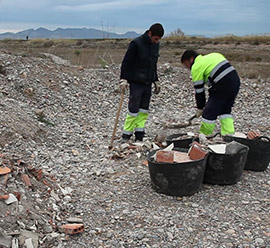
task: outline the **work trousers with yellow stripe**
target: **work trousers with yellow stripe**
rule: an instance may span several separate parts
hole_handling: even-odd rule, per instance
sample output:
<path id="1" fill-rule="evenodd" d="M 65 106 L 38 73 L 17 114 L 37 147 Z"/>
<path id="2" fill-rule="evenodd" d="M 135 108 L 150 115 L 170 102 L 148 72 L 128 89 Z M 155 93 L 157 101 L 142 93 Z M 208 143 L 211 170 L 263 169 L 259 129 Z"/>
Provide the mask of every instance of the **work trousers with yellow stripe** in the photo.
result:
<path id="1" fill-rule="evenodd" d="M 235 133 L 234 125 L 234 121 L 233 117 L 231 113 L 234 102 L 239 90 L 240 84 L 240 80 L 235 70 L 218 82 L 209 90 L 209 98 L 204 109 L 202 116 L 202 120 L 200 128 L 200 133 L 207 135 L 211 135 L 215 128 L 216 123 L 216 119 L 219 117 L 220 122 L 221 126 L 221 135 L 231 135 Z"/>
<path id="2" fill-rule="evenodd" d="M 145 132 L 145 125 L 148 115 L 149 106 L 151 97 L 152 85 L 151 83 L 147 84 L 134 83 L 130 82 L 129 84 L 129 88 L 130 92 L 128 106 L 128 112 L 126 116 L 123 132 L 122 137 L 125 139 L 129 139 L 135 132 L 135 140 L 142 140 L 144 136 Z"/>

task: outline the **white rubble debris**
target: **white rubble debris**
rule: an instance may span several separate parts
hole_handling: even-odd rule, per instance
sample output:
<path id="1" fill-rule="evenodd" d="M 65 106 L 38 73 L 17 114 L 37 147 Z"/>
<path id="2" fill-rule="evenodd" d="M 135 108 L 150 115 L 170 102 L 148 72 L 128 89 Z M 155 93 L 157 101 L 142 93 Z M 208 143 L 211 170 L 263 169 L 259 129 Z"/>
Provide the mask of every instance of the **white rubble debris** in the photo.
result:
<path id="1" fill-rule="evenodd" d="M 170 119 L 180 123 L 186 120 L 196 112 L 193 86 L 189 78 L 190 73 L 182 67 L 160 64 L 158 70 L 161 87 L 161 94 L 152 96 L 149 119 L 146 124 L 147 139 L 139 147 L 131 148 L 131 144 L 120 145 L 117 139 L 112 152 L 108 148 L 120 95 L 118 87 L 120 64 L 102 69 L 80 69 L 59 60 L 60 64 L 55 64 L 50 58 L 28 56 L 0 51 L 0 63 L 6 70 L 6 75 L 0 73 L 0 163 L 9 166 L 16 165 L 10 174 L 0 176 L 0 194 L 13 194 L 19 204 L 7 204 L 0 199 L 0 246 L 17 248 L 25 245 L 25 240 L 32 240 L 33 247 L 151 247 L 155 248 L 178 247 L 266 247 L 270 243 L 269 210 L 270 170 L 259 173 L 244 171 L 242 180 L 235 185 L 223 187 L 212 185 L 203 185 L 203 190 L 189 197 L 175 197 L 158 194 L 151 188 L 148 167 L 142 165 L 150 149 L 160 149 L 160 144 L 151 145 L 158 134 L 163 137 L 176 133 L 198 134 L 200 119 L 193 119 L 193 125 L 181 130 L 163 130 L 162 124 Z M 254 79 L 242 78 L 241 88 L 233 109 L 236 130 L 243 133 L 253 130 L 258 131 L 265 136 L 270 136 L 269 116 L 270 84 L 269 79 Z M 86 227 L 83 233 L 72 237 L 60 233 L 57 227 L 68 222 L 70 217 L 81 219 Z M 126 94 L 120 117 L 116 138 L 120 140 L 127 108 L 128 98 Z M 32 183 L 32 187 L 26 187 L 21 178 L 21 173 L 27 173 Z M 33 166 L 36 170 L 30 170 L 27 166 Z M 216 131 L 220 127 L 218 121 Z"/>

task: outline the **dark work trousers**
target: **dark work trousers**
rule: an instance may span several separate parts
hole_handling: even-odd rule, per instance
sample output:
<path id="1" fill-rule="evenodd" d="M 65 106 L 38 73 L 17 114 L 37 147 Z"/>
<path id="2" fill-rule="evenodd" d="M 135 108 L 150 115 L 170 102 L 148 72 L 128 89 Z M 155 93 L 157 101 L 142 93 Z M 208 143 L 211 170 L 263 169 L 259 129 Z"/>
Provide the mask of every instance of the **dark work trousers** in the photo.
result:
<path id="1" fill-rule="evenodd" d="M 240 80 L 238 75 L 236 71 L 233 71 L 227 75 L 219 81 L 217 83 L 213 83 L 212 87 L 209 90 L 209 98 L 204 109 L 202 117 L 207 120 L 216 120 L 218 116 L 227 114 L 231 114 L 231 111 L 240 87 Z"/>
<path id="2" fill-rule="evenodd" d="M 139 109 L 149 110 L 149 106 L 151 97 L 152 85 L 151 83 L 147 84 L 133 83 L 131 81 L 130 86 L 130 93 L 128 105 L 128 109 L 130 113 L 138 113 L 139 111 Z"/>

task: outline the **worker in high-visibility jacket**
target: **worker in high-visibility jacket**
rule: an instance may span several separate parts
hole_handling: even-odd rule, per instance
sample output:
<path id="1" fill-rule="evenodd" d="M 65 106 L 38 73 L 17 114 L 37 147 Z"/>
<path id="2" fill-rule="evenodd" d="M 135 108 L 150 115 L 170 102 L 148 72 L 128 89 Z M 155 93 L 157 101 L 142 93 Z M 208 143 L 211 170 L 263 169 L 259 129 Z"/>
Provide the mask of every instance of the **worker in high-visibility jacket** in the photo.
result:
<path id="1" fill-rule="evenodd" d="M 200 128 L 200 132 L 207 136 L 212 134 L 215 128 L 217 116 L 219 117 L 221 126 L 221 134 L 222 136 L 234 134 L 235 131 L 234 126 L 234 120 L 231 111 L 240 87 L 240 79 L 235 69 L 226 59 L 221 53 L 212 53 L 205 55 L 201 55 L 193 50 L 186 50 L 182 56 L 181 61 L 184 66 L 191 70 L 191 75 L 195 90 L 195 96 L 197 107 L 196 117 L 202 116 L 202 119 Z M 205 85 L 208 85 L 209 98 L 206 103 L 205 90 Z"/>
<path id="2" fill-rule="evenodd" d="M 132 135 L 135 134 L 135 141 L 142 141 L 145 134 L 145 124 L 148 117 L 149 106 L 152 93 L 152 83 L 154 83 L 155 88 L 154 93 L 158 95 L 160 88 L 158 81 L 157 68 L 157 63 L 159 55 L 159 41 L 164 34 L 163 26 L 159 23 L 157 23 L 152 25 L 144 34 L 131 41 L 121 64 L 120 87 L 123 90 L 129 86 L 129 93 L 128 112 L 126 116 L 125 122 L 122 135 L 122 142 L 128 142 Z"/>

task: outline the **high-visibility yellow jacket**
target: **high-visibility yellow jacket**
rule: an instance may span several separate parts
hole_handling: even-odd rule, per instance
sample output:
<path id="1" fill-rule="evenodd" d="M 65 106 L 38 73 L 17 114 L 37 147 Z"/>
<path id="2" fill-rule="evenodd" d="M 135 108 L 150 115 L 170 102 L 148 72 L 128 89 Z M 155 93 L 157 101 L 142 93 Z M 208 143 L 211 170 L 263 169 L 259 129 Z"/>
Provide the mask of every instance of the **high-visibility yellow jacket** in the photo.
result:
<path id="1" fill-rule="evenodd" d="M 203 109 L 205 105 L 205 91 L 204 87 L 205 83 L 216 83 L 225 76 L 232 71 L 235 70 L 221 53 L 211 53 L 206 55 L 198 55 L 195 59 L 193 64 L 191 68 L 191 75 L 195 90 L 195 96 L 198 108 Z"/>

